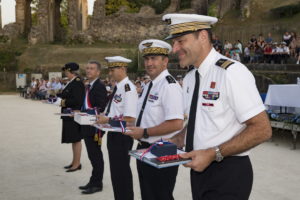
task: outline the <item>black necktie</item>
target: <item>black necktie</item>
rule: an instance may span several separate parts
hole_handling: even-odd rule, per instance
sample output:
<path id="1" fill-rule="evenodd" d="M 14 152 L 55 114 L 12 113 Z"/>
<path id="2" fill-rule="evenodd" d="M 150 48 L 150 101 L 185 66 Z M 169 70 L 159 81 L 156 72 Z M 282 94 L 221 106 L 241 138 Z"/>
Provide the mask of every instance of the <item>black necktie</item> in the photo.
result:
<path id="1" fill-rule="evenodd" d="M 153 84 L 152 81 L 149 83 L 149 85 L 146 95 L 145 95 L 142 107 L 137 120 L 136 126 L 139 127 L 141 123 L 142 116 L 144 111 L 144 107 L 145 108 L 149 93 L 151 89 Z"/>
<path id="2" fill-rule="evenodd" d="M 117 90 L 117 86 L 115 86 L 112 94 L 111 95 L 111 96 L 108 106 L 107 110 L 105 114 L 107 117 L 110 111 L 111 106 L 113 98 Z"/>
<path id="3" fill-rule="evenodd" d="M 199 84 L 200 86 L 199 74 L 198 70 L 196 70 L 195 75 L 195 85 L 192 99 L 190 108 L 188 124 L 187 130 L 186 143 L 186 152 L 189 152 L 193 150 L 193 144 L 195 127 L 195 123 L 197 108 L 199 92 Z"/>

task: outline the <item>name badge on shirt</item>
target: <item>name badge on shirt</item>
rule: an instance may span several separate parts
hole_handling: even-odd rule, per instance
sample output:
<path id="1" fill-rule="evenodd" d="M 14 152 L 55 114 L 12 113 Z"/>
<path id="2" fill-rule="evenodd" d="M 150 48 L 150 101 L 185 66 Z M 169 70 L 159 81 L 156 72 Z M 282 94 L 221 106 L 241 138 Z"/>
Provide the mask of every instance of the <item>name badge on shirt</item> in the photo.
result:
<path id="1" fill-rule="evenodd" d="M 219 98 L 220 94 L 220 92 L 205 91 L 203 91 L 203 93 L 202 97 L 207 100 L 217 100 Z"/>
<path id="2" fill-rule="evenodd" d="M 117 103 L 121 102 L 122 101 L 121 94 L 119 95 L 116 94 L 114 97 L 114 102 Z"/>
<path id="3" fill-rule="evenodd" d="M 157 100 L 158 100 L 159 97 L 155 94 L 156 95 L 149 94 L 148 101 L 153 102 Z"/>

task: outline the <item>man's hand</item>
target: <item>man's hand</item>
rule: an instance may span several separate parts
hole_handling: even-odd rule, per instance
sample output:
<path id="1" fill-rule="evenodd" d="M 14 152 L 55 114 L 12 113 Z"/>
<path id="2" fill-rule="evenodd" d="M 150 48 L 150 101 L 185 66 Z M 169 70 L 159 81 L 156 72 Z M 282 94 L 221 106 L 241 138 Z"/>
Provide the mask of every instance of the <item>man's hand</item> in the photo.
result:
<path id="1" fill-rule="evenodd" d="M 181 149 L 185 146 L 184 141 L 184 135 L 183 138 L 181 134 L 178 134 L 172 137 L 173 138 L 165 139 L 168 141 L 172 143 L 176 144 L 177 148 Z"/>
<path id="2" fill-rule="evenodd" d="M 141 139 L 143 137 L 143 133 L 144 129 L 139 127 L 127 127 L 127 130 L 129 130 L 129 132 L 125 132 L 124 134 L 129 136 L 135 139 Z"/>
<path id="3" fill-rule="evenodd" d="M 186 130 L 186 126 L 184 129 L 179 132 L 179 133 L 175 135 L 171 138 L 167 139 L 167 141 L 174 143 L 178 148 L 182 148 L 186 145 L 184 144 L 185 142 L 185 138 Z"/>
<path id="4" fill-rule="evenodd" d="M 96 124 L 104 124 L 108 123 L 109 119 L 108 117 L 102 115 L 98 115 L 96 116 L 97 118 Z"/>
<path id="5" fill-rule="evenodd" d="M 201 150 L 195 150 L 187 153 L 181 154 L 180 153 L 180 157 L 185 158 L 190 158 L 193 160 L 183 166 L 191 168 L 194 170 L 200 172 L 204 171 L 215 159 L 215 151 L 212 147 L 211 149 Z"/>

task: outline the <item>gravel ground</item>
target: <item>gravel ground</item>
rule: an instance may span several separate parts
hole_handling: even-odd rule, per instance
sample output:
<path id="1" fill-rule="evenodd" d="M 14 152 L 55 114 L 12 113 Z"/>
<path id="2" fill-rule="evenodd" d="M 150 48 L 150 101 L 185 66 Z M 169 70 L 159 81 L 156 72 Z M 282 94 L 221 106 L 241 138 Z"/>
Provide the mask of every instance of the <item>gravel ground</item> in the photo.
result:
<path id="1" fill-rule="evenodd" d="M 106 144 L 106 137 L 104 137 L 104 144 L 102 147 L 105 163 L 104 182 L 104 187 L 102 192 L 86 196 L 81 195 L 78 186 L 86 184 L 90 176 L 91 168 L 87 155 L 85 147 L 83 142 L 82 162 L 83 169 L 73 173 L 64 173 L 63 166 L 69 164 L 71 159 L 71 145 L 64 144 L 60 144 L 61 136 L 61 120 L 54 113 L 59 112 L 59 108 L 52 105 L 44 104 L 38 101 L 28 100 L 22 98 L 16 95 L 0 95 L 0 161 L 0 200 L 36 200 L 40 199 L 47 200 L 75 200 L 79 199 L 92 200 L 94 199 L 101 200 L 113 199 L 113 194 L 110 177 Z M 251 156 L 254 172 L 254 183 L 252 193 L 250 199 L 255 200 L 295 200 L 299 199 L 300 177 L 300 147 L 298 139 L 298 149 L 291 151 L 291 134 L 276 133 L 272 140 L 257 147 L 252 151 Z M 181 166 L 180 168 L 174 193 L 175 199 L 182 199 L 187 200 L 191 199 L 190 183 L 189 178 L 189 170 Z M 140 199 L 139 187 L 134 158 L 131 162 L 133 172 L 135 199 Z"/>

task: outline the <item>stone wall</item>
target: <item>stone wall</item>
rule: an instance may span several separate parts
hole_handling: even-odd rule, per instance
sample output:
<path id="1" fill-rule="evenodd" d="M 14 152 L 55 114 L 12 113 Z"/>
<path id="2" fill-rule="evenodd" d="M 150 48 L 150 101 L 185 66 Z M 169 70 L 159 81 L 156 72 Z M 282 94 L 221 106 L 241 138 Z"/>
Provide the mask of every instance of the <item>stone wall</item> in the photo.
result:
<path id="1" fill-rule="evenodd" d="M 162 16 L 166 13 L 170 13 L 178 11 L 178 0 L 172 0 L 170 6 L 166 10 L 164 14 L 156 15 L 154 9 L 148 6 L 144 6 L 140 9 L 139 13 L 134 14 L 130 14 L 125 12 L 125 8 L 121 8 L 118 12 L 110 16 L 106 16 L 104 7 L 105 5 L 105 0 L 96 0 L 94 6 L 94 11 L 93 15 L 91 19 L 90 26 L 86 33 L 88 37 L 89 36 L 93 38 L 93 40 L 97 40 L 109 42 L 118 42 L 135 44 L 144 39 L 155 38 L 161 39 L 166 37 L 168 33 L 167 28 L 162 20 Z M 193 9 L 179 11 L 185 13 L 195 13 L 195 9 Z"/>

